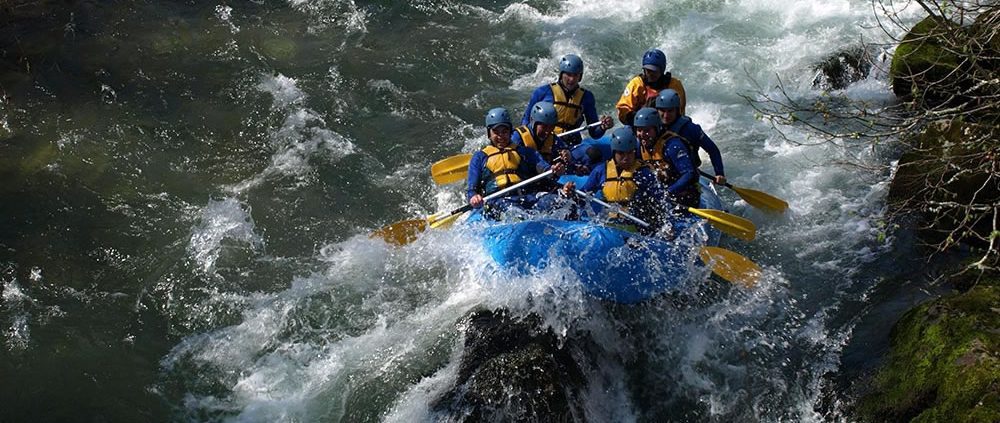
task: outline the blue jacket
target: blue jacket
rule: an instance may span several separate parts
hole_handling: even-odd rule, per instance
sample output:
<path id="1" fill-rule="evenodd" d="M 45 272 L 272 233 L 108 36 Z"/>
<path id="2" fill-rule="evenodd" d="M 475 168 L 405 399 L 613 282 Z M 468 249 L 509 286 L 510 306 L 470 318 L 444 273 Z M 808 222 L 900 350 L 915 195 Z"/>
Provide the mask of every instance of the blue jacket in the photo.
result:
<path id="1" fill-rule="evenodd" d="M 530 113 L 534 104 L 540 101 L 554 102 L 554 95 L 549 84 L 545 84 L 535 89 L 530 98 L 521 121 L 522 126 L 530 124 Z M 596 102 L 593 93 L 587 89 L 582 99 L 581 104 L 585 120 L 589 125 L 600 120 L 596 110 Z M 588 129 L 591 138 L 596 139 L 604 136 L 605 130 L 599 126 Z"/>
<path id="2" fill-rule="evenodd" d="M 466 200 L 467 201 L 477 194 L 487 195 L 497 190 L 493 184 L 491 178 L 486 169 L 486 163 L 487 157 L 485 152 L 478 150 L 473 155 L 470 161 L 468 169 Z M 550 165 L 543 159 L 537 151 L 520 145 L 511 144 L 515 146 L 516 153 L 521 157 L 517 172 L 523 181 L 524 180 L 550 169 Z"/>
<path id="3" fill-rule="evenodd" d="M 702 148 L 707 152 L 709 156 L 716 175 L 725 175 L 720 151 L 717 145 L 702 129 L 699 125 L 695 123 L 687 116 L 680 116 L 673 124 L 669 125 L 668 129 L 680 135 L 695 144 L 694 156 L 691 160 L 695 167 L 700 166 L 701 162 L 697 155 L 697 148 Z"/>
<path id="4" fill-rule="evenodd" d="M 671 170 L 676 173 L 670 176 L 678 178 L 666 189 L 672 196 L 676 196 L 685 190 L 696 189 L 697 182 L 699 175 L 685 143 L 680 139 L 676 137 L 672 137 L 666 142 L 664 155 L 671 163 Z"/>

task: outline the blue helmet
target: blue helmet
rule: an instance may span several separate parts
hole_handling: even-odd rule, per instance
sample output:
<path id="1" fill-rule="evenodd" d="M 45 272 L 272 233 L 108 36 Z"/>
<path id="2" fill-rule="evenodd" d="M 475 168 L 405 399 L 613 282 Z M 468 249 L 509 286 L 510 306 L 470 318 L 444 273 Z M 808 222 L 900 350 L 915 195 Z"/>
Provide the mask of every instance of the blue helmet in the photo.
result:
<path id="1" fill-rule="evenodd" d="M 494 126 L 505 125 L 512 129 L 512 126 L 510 115 L 506 109 L 501 107 L 490 109 L 485 118 L 485 125 L 488 130 L 493 128 Z"/>
<path id="2" fill-rule="evenodd" d="M 631 128 L 627 126 L 616 129 L 612 134 L 610 143 L 612 151 L 621 152 L 631 152 L 637 149 L 637 140 Z"/>
<path id="3" fill-rule="evenodd" d="M 636 127 L 641 127 L 658 126 L 662 123 L 656 109 L 649 107 L 644 107 L 638 111 L 634 117 L 633 126 Z"/>
<path id="4" fill-rule="evenodd" d="M 655 100 L 655 108 L 659 109 L 680 108 L 680 98 L 678 92 L 672 89 L 667 89 L 660 91 Z"/>
<path id="5" fill-rule="evenodd" d="M 532 108 L 530 115 L 531 119 L 534 123 L 542 123 L 548 125 L 555 125 L 558 120 L 557 112 L 552 103 L 548 102 L 537 102 Z"/>
<path id="6" fill-rule="evenodd" d="M 642 63 L 642 67 L 645 69 L 649 69 L 658 72 L 665 72 L 666 68 L 666 57 L 664 53 L 658 49 L 652 48 L 654 49 L 647 50 L 643 56 Z"/>
<path id="7" fill-rule="evenodd" d="M 584 69 L 584 65 L 582 59 L 578 56 L 574 54 L 567 54 L 560 59 L 559 65 L 559 69 L 560 73 L 566 72 L 567 73 L 571 73 L 582 74 Z"/>

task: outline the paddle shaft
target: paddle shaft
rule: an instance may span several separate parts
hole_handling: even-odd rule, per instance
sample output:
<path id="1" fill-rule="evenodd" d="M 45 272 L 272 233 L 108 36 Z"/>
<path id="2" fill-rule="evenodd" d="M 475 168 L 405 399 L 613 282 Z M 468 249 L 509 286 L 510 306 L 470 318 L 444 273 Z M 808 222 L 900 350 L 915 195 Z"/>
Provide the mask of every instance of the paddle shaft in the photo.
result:
<path id="1" fill-rule="evenodd" d="M 788 207 L 788 203 L 781 199 L 765 192 L 751 189 L 734 186 L 727 182 L 723 185 L 734 191 L 744 200 L 752 206 L 770 212 L 784 212 Z M 700 174 L 709 178 L 714 178 L 705 172 L 699 169 Z"/>
<path id="2" fill-rule="evenodd" d="M 551 169 L 521 182 L 488 195 L 482 199 L 485 202 L 494 199 L 541 179 L 547 177 L 553 173 Z M 436 220 L 471 210 L 473 207 L 469 204 L 467 204 L 446 214 L 441 216 L 431 216 Z"/>
<path id="3" fill-rule="evenodd" d="M 574 189 L 576 193 L 607 208 L 609 208 L 635 222 L 640 225 L 644 227 L 649 227 L 650 225 L 646 222 L 624 211 L 620 206 L 608 203 L 601 200 L 590 194 L 585 192 L 578 189 Z"/>
<path id="4" fill-rule="evenodd" d="M 700 169 L 699 168 L 699 173 L 703 176 L 707 178 L 708 178 L 714 182 L 715 178 L 716 177 L 712 175 Z M 727 183 L 721 184 L 731 189 L 735 189 L 730 183 L 726 182 Z"/>
<path id="5" fill-rule="evenodd" d="M 601 125 L 601 122 L 598 121 L 585 126 L 561 133 L 554 135 L 557 137 L 562 137 L 578 133 Z"/>

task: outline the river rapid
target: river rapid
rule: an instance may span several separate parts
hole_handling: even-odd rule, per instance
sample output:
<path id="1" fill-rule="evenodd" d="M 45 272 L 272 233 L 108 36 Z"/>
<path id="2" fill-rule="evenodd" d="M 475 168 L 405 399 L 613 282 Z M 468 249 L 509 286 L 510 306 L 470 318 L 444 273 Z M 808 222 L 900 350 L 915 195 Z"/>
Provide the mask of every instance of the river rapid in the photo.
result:
<path id="1" fill-rule="evenodd" d="M 866 166 L 890 164 L 896 152 L 848 142 L 825 143 L 797 126 L 772 128 L 739 96 L 777 92 L 779 77 L 790 97 L 806 100 L 825 96 L 815 65 L 839 51 L 865 43 L 888 43 L 904 29 L 881 30 L 870 1 L 544 0 L 523 2 L 290 0 L 238 2 L 78 2 L 56 31 L 23 30 L 17 49 L 28 58 L 4 69 L 0 110 L 0 398 L 0 421 L 429 421 L 457 419 L 434 409 L 434 401 L 454 384 L 463 346 L 463 317 L 474 310 L 506 308 L 516 315 L 538 314 L 543 326 L 565 340 L 586 334 L 596 347 L 578 352 L 586 382 L 581 417 L 593 421 L 851 421 L 850 403 L 884 353 L 890 326 L 905 309 L 933 293 L 899 282 L 923 271 L 909 235 L 895 233 L 883 218 L 889 175 Z M 760 229 L 754 242 L 725 239 L 722 244 L 764 267 L 762 284 L 753 289 L 732 288 L 719 281 L 692 281 L 685 293 L 630 307 L 605 304 L 584 295 L 559 263 L 535 274 L 516 278 L 493 271 L 480 243 L 463 231 L 433 231 L 402 249 L 367 236 L 380 226 L 462 205 L 462 186 L 435 187 L 428 174 L 431 162 L 484 145 L 483 116 L 490 107 L 506 106 L 519 116 L 535 86 L 555 80 L 557 61 L 566 52 L 582 55 L 586 68 L 582 85 L 595 93 L 599 113 L 613 115 L 614 103 L 648 47 L 660 47 L 687 90 L 689 115 L 720 145 L 731 183 L 772 193 L 791 204 L 780 217 L 755 210 L 730 191 L 719 191 L 728 211 L 752 219 Z M 835 93 L 878 107 L 895 102 L 878 63 L 866 77 Z M 917 19 L 919 11 L 899 5 L 903 19 Z"/>

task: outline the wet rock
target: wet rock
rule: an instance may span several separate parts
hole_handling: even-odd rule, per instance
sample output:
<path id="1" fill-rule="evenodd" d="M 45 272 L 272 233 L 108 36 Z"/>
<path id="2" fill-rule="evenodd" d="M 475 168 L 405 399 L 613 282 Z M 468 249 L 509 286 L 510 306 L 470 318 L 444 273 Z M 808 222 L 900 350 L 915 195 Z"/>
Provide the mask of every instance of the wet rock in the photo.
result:
<path id="1" fill-rule="evenodd" d="M 853 83 L 865 78 L 870 72 L 876 51 L 875 47 L 867 46 L 857 46 L 836 53 L 814 67 L 818 73 L 813 82 L 813 88 L 828 90 L 838 90 L 843 89 Z"/>
<path id="2" fill-rule="evenodd" d="M 994 274 L 964 293 L 932 301 L 908 312 L 895 326 L 892 333 L 892 348 L 887 365 L 877 373 L 872 391 L 860 401 L 860 417 L 867 421 L 948 421 L 993 422 L 1000 421 L 1000 334 L 994 331 L 1000 326 L 1000 314 L 995 310 L 1000 301 L 1000 275 Z"/>
<path id="3" fill-rule="evenodd" d="M 518 319 L 505 310 L 476 312 L 468 318 L 465 349 L 459 371 L 458 381 L 453 389 L 437 401 L 434 409 L 450 416 L 449 421 L 563 421 L 582 420 L 582 411 L 575 405 L 584 381 L 581 371 L 565 346 L 561 346 L 553 332 L 540 330 L 537 316 Z"/>
<path id="4" fill-rule="evenodd" d="M 925 242 L 937 244 L 952 235 L 951 230 L 969 218 L 961 209 L 935 207 L 935 204 L 954 202 L 961 204 L 990 204 L 1000 200 L 1000 183 L 987 172 L 975 171 L 979 169 L 989 169 L 996 158 L 981 154 L 982 143 L 967 142 L 972 139 L 997 139 L 998 126 L 967 122 L 963 119 L 937 121 L 929 125 L 921 132 L 910 137 L 907 141 L 911 148 L 901 157 L 887 197 L 889 207 L 894 214 L 911 214 L 917 216 L 921 222 L 934 222 L 933 226 L 927 226 L 918 233 Z M 988 218 L 967 225 L 978 234 L 990 234 L 994 223 Z M 965 241 L 974 242 L 974 237 L 969 236 Z"/>
<path id="5" fill-rule="evenodd" d="M 937 91 L 934 86 L 953 82 L 948 78 L 954 78 L 961 58 L 949 50 L 950 40 L 943 35 L 961 30 L 957 25 L 949 21 L 928 17 L 915 25 L 896 48 L 890 67 L 890 78 L 893 91 L 896 95 L 903 98 L 928 97 L 935 102 L 943 100 L 948 94 Z"/>
<path id="6" fill-rule="evenodd" d="M 995 97 L 997 93 L 996 84 L 988 82 L 995 80 L 1000 63 L 1000 43 L 997 30 L 1000 19 L 1000 7 L 993 7 L 977 17 L 973 23 L 964 25 L 942 18 L 928 17 L 917 23 L 903 39 L 895 51 L 889 73 L 893 91 L 898 97 L 919 102 L 930 108 L 939 105 L 956 106 L 964 105 L 977 111 L 984 102 Z"/>

